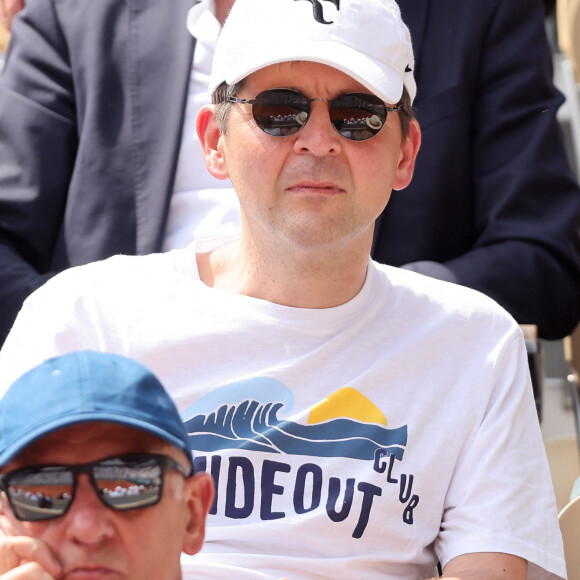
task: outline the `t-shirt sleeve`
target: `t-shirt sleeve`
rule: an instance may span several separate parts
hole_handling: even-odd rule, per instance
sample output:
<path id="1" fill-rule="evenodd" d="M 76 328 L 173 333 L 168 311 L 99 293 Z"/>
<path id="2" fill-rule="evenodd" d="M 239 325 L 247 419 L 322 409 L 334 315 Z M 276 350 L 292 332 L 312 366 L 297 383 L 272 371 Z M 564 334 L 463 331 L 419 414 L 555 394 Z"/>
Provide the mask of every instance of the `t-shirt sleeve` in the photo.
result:
<path id="1" fill-rule="evenodd" d="M 530 382 L 524 342 L 519 336 L 514 336 L 498 351 L 490 379 L 493 383 L 487 410 L 480 424 L 474 428 L 462 449 L 447 493 L 440 533 L 435 547 L 442 566 L 458 555 L 477 552 L 499 552 L 512 554 L 528 560 L 528 579 L 550 579 L 566 577 L 562 539 L 558 524 L 555 498 Z"/>

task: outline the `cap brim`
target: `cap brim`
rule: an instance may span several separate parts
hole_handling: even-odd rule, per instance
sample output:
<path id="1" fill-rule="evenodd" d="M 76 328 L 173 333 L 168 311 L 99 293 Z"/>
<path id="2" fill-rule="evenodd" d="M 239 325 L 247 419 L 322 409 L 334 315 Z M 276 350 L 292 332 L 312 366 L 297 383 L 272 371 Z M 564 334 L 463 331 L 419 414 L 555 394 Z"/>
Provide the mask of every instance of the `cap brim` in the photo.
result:
<path id="1" fill-rule="evenodd" d="M 158 428 L 151 424 L 129 415 L 117 415 L 110 413 L 89 412 L 85 414 L 77 414 L 60 417 L 29 431 L 23 436 L 6 447 L 0 455 L 0 466 L 4 465 L 13 459 L 28 446 L 41 438 L 62 428 L 78 424 L 93 422 L 102 422 L 113 423 L 137 429 L 155 436 L 184 451 L 192 464 L 191 452 L 183 440 L 164 430 Z"/>

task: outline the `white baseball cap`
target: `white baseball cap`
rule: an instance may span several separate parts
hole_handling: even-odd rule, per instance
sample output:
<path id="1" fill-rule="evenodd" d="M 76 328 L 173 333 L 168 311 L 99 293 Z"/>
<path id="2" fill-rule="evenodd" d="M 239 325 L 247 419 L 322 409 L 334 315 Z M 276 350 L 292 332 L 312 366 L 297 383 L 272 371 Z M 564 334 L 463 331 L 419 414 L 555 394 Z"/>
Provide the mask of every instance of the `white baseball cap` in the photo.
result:
<path id="1" fill-rule="evenodd" d="M 385 102 L 395 104 L 401 99 L 404 85 L 413 101 L 416 93 L 416 84 L 413 76 L 414 60 L 409 30 L 401 19 L 400 9 L 394 0 L 237 0 L 227 18 L 217 43 L 209 86 L 210 93 L 224 81 L 230 85 L 240 81 L 255 71 L 273 64 L 291 61 L 309 61 L 328 65 L 343 72 L 359 82 Z"/>

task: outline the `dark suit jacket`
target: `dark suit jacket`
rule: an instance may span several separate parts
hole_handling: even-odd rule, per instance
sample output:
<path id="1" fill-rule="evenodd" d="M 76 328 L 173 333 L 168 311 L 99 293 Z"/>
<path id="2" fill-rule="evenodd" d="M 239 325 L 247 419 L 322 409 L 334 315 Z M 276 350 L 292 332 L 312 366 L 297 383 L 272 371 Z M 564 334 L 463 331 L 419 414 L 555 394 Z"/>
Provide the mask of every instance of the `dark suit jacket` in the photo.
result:
<path id="1" fill-rule="evenodd" d="M 0 78 L 0 339 L 7 332 L 24 298 L 56 271 L 120 253 L 143 254 L 160 250 L 173 185 L 194 42 L 185 28 L 185 17 L 194 0 L 27 0 L 25 11 L 16 19 L 5 71 Z M 539 0 L 401 0 L 403 13 L 410 26 L 417 53 L 416 75 L 420 92 L 415 103 L 424 141 L 412 186 L 394 194 L 377 227 L 374 257 L 398 265 L 424 259 L 445 263 L 461 283 L 485 291 L 511 311 L 520 322 L 537 323 L 545 337 L 555 338 L 569 333 L 580 316 L 580 250 L 577 230 L 580 211 L 580 193 L 565 160 L 555 115 L 561 99 L 548 82 L 548 72 L 538 65 L 548 57 Z"/>
<path id="2" fill-rule="evenodd" d="M 580 317 L 580 195 L 576 179 L 568 167 L 556 114 L 563 97 L 551 85 L 551 55 L 546 42 L 542 6 L 538 0 L 400 0 L 403 16 L 411 30 L 415 53 L 418 94 L 415 105 L 424 140 L 410 187 L 394 193 L 378 224 L 373 255 L 377 260 L 396 265 L 427 259 L 446 264 L 459 282 L 492 296 L 521 323 L 536 323 L 543 338 L 558 338 L 571 331 Z"/>

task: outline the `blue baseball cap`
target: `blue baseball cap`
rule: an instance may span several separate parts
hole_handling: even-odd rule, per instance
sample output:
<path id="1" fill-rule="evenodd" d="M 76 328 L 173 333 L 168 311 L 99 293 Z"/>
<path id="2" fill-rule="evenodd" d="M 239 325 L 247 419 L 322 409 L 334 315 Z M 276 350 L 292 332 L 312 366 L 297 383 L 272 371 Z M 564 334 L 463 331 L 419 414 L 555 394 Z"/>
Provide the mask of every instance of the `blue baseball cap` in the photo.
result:
<path id="1" fill-rule="evenodd" d="M 123 356 L 92 351 L 80 351 L 49 359 L 26 373 L 14 382 L 0 401 L 0 466 L 4 465 L 33 442 L 61 428 L 76 424 L 96 421 L 111 422 L 134 428 L 159 437 L 185 452 L 193 469 L 193 458 L 188 442 L 188 435 L 176 406 L 159 380 L 148 368 L 133 360 Z"/>

